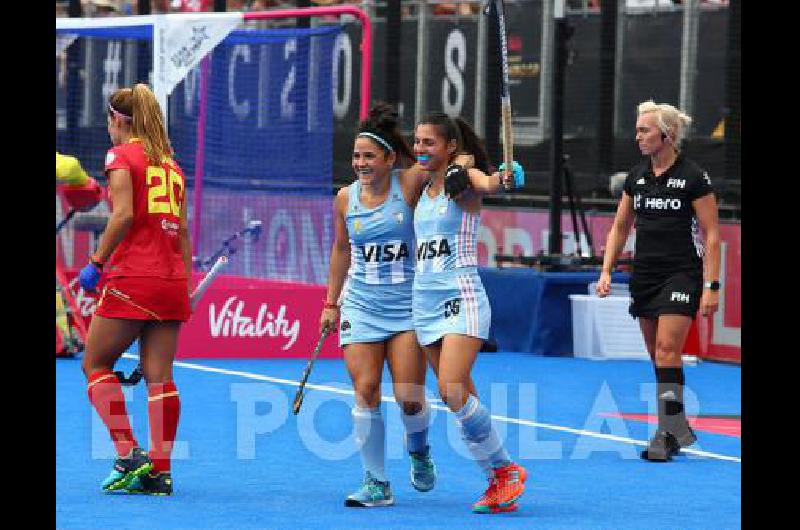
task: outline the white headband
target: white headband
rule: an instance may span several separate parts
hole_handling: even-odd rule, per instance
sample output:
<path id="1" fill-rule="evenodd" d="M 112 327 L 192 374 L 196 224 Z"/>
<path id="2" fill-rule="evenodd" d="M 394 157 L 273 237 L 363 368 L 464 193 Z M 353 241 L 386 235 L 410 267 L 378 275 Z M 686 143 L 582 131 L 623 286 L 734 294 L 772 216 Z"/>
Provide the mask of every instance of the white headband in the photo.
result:
<path id="1" fill-rule="evenodd" d="M 372 138 L 391 152 L 395 151 L 390 144 L 380 137 L 372 133 L 368 132 L 362 132 L 357 135 L 360 137 L 366 136 Z"/>
<path id="2" fill-rule="evenodd" d="M 108 107 L 110 111 L 114 114 L 119 116 L 124 119 L 128 121 L 132 121 L 132 117 L 125 114 L 117 110 L 109 103 Z"/>

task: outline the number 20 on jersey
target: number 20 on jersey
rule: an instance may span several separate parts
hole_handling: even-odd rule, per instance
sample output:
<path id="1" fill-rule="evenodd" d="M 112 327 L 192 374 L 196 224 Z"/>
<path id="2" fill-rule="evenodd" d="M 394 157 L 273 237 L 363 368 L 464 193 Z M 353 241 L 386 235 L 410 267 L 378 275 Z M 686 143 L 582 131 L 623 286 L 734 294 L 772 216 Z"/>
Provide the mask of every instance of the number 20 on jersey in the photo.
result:
<path id="1" fill-rule="evenodd" d="M 180 214 L 181 204 L 179 201 L 183 198 L 184 184 L 183 180 L 180 174 L 170 167 L 166 170 L 160 166 L 148 166 L 146 170 L 146 183 L 148 187 L 148 213 L 154 214 L 171 213 L 179 218 Z M 175 185 L 179 188 L 178 194 L 176 198 Z M 163 199 L 168 195 L 168 202 Z"/>

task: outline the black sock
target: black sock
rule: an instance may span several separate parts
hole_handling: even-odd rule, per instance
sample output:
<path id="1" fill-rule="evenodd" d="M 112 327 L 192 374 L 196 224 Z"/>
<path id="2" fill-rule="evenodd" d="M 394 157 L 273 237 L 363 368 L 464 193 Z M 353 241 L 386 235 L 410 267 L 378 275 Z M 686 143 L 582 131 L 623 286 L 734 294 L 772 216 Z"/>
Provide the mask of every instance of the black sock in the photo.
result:
<path id="1" fill-rule="evenodd" d="M 655 367 L 656 377 L 657 383 L 674 383 L 683 386 L 685 383 L 684 372 L 682 367 Z"/>
<path id="2" fill-rule="evenodd" d="M 656 367 L 658 411 L 659 429 L 675 433 L 683 428 L 687 424 L 684 412 L 683 396 L 684 374 L 682 367 Z"/>

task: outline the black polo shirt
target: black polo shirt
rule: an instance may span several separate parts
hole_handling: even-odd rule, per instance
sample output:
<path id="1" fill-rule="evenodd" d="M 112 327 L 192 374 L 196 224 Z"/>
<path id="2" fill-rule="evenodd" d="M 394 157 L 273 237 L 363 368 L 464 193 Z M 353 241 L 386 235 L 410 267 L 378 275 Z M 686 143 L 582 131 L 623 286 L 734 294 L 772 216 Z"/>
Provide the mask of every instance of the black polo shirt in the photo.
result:
<path id="1" fill-rule="evenodd" d="M 695 163 L 679 155 L 673 165 L 657 178 L 653 173 L 649 156 L 630 171 L 625 181 L 624 190 L 633 200 L 636 235 L 634 258 L 634 268 L 657 271 L 692 269 L 702 265 L 703 246 L 699 236 L 699 228 L 692 204 L 694 200 L 713 192 L 708 174 Z"/>

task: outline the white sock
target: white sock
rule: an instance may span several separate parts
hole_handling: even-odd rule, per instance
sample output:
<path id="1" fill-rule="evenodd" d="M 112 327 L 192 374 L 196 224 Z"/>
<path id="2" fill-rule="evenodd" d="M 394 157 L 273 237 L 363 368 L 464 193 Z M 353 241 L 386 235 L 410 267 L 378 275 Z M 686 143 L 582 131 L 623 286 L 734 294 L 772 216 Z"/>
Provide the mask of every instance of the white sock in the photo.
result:
<path id="1" fill-rule="evenodd" d="M 385 428 L 381 412 L 380 406 L 373 408 L 361 408 L 356 405 L 352 410 L 355 432 L 356 443 L 359 449 L 364 470 L 369 472 L 373 477 L 380 481 L 385 482 L 384 459 Z"/>
<path id="2" fill-rule="evenodd" d="M 401 408 L 401 415 L 405 428 L 405 439 L 408 452 L 420 452 L 424 451 L 428 444 L 428 432 L 430 420 L 430 408 L 426 399 L 422 409 L 417 414 L 411 415 L 407 415 Z"/>

